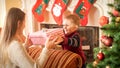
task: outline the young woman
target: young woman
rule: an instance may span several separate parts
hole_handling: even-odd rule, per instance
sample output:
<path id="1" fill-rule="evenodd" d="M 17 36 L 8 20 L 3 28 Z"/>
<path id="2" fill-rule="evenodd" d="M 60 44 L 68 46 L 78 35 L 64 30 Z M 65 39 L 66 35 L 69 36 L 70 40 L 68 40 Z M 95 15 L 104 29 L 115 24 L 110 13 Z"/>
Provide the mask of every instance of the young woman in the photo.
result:
<path id="1" fill-rule="evenodd" d="M 2 33 L 0 43 L 0 68 L 34 68 L 36 67 L 36 63 L 35 62 L 28 54 L 26 50 L 26 48 L 30 46 L 31 45 L 32 45 L 31 41 L 27 38 L 25 43 L 25 38 L 23 34 L 23 30 L 25 26 L 25 13 L 18 8 L 11 8 L 8 13 L 7 17 L 6 22 L 3 29 L 2 28 Z M 46 54 L 47 56 L 46 52 L 47 54 L 48 49 L 50 49 L 54 47 L 54 41 L 56 41 L 56 39 L 51 41 L 48 37 L 48 40 L 46 42 L 45 47 L 46 48 L 42 49 L 41 56 L 44 55 L 44 59 Z"/>

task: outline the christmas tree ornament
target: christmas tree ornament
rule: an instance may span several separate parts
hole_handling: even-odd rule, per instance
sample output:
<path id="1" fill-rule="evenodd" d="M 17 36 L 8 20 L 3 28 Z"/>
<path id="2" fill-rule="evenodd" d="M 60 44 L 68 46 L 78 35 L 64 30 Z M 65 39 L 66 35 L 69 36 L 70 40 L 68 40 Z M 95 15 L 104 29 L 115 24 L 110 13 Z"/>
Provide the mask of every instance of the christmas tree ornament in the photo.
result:
<path id="1" fill-rule="evenodd" d="M 114 9 L 112 12 L 113 15 L 115 16 L 119 16 L 119 12 L 118 11 Z"/>
<path id="2" fill-rule="evenodd" d="M 114 20 L 118 23 L 120 23 L 120 17 L 118 17 Z"/>
<path id="3" fill-rule="evenodd" d="M 113 40 L 113 38 L 111 37 L 106 37 L 104 42 L 103 43 L 107 46 L 112 46 Z"/>
<path id="4" fill-rule="evenodd" d="M 69 0 L 55 0 L 55 1 L 52 7 L 51 11 L 54 19 L 58 25 L 61 25 L 62 23 L 62 16 L 64 12 L 67 8 L 67 6 L 69 2 Z"/>
<path id="5" fill-rule="evenodd" d="M 96 67 L 99 62 L 99 60 L 95 60 L 93 63 L 93 66 Z"/>
<path id="6" fill-rule="evenodd" d="M 103 60 L 105 57 L 103 53 L 101 52 L 100 51 L 97 55 L 97 57 L 99 60 Z"/>
<path id="7" fill-rule="evenodd" d="M 101 40 L 103 40 L 108 36 L 102 35 L 100 39 Z"/>
<path id="8" fill-rule="evenodd" d="M 110 68 L 111 67 L 107 65 L 106 68 Z"/>
<path id="9" fill-rule="evenodd" d="M 104 16 L 102 16 L 101 18 L 100 16 L 99 23 L 102 27 L 103 26 L 109 23 L 109 21 L 108 17 Z"/>
<path id="10" fill-rule="evenodd" d="M 103 44 L 107 46 L 112 46 L 113 40 L 113 39 L 114 38 L 110 37 L 104 35 L 100 37 L 102 38 L 100 39 Z"/>
<path id="11" fill-rule="evenodd" d="M 106 35 L 102 35 L 100 38 L 100 40 L 103 44 L 106 40 L 107 36 Z"/>

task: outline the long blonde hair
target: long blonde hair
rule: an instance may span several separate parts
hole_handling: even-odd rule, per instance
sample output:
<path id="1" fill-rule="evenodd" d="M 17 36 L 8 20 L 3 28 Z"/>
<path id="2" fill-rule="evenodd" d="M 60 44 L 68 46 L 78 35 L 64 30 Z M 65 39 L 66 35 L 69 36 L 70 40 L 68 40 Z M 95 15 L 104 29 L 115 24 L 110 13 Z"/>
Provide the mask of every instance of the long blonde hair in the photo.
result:
<path id="1" fill-rule="evenodd" d="M 2 65 L 6 66 L 5 65 L 8 59 L 7 52 L 7 48 L 10 43 L 14 37 L 16 33 L 18 25 L 18 21 L 20 21 L 21 25 L 22 24 L 25 18 L 25 14 L 22 10 L 21 12 L 21 9 L 13 7 L 13 8 L 10 9 L 7 15 L 6 20 L 6 21 L 3 28 L 1 34 L 2 32 L 0 42 L 0 65 L 4 66 Z"/>

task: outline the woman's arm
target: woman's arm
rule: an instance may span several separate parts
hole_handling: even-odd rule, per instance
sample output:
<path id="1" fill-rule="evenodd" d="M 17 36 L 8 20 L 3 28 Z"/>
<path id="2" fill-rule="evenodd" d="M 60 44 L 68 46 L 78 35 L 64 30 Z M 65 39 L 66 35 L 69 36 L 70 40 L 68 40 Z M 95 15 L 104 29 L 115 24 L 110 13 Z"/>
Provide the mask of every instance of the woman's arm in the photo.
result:
<path id="1" fill-rule="evenodd" d="M 52 37 L 50 35 L 49 39 L 48 37 L 45 43 L 45 46 L 42 51 L 39 57 L 38 58 L 38 62 L 37 60 L 38 63 L 40 68 L 42 68 L 44 64 L 48 58 L 49 52 L 50 54 L 49 50 L 55 48 L 56 44 L 55 42 L 57 41 L 58 37 L 55 38 L 51 40 L 50 38 Z"/>

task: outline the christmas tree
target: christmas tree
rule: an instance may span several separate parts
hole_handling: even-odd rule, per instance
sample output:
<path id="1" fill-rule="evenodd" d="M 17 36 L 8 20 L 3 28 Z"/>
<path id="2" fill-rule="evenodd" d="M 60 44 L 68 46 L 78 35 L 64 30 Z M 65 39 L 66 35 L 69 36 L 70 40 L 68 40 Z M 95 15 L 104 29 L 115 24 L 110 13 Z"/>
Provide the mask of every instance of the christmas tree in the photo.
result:
<path id="1" fill-rule="evenodd" d="M 111 8 L 112 8 L 112 10 L 108 12 L 110 16 L 109 19 L 105 16 L 103 16 L 100 18 L 100 22 L 99 22 L 101 26 L 101 28 L 100 28 L 102 32 L 102 34 L 100 38 L 101 43 L 102 47 L 100 47 L 94 48 L 94 58 L 95 60 L 91 63 L 87 64 L 87 68 L 120 68 L 120 0 L 114 0 L 114 3 L 110 4 L 107 5 Z"/>

